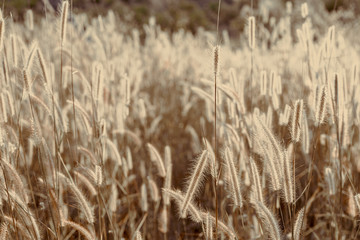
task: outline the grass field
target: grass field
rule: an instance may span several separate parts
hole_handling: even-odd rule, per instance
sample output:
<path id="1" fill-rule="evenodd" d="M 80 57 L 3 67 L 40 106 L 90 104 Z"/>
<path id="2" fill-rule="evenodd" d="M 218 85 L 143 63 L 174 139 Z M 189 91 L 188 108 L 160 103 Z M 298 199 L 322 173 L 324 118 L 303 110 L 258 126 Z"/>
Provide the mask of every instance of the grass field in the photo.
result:
<path id="1" fill-rule="evenodd" d="M 29 9 L 23 23 L 14 22 L 11 16 L 0 16 L 0 155 L 0 239 L 234 239 L 358 239 L 360 203 L 360 135 L 359 62 L 358 25 L 347 25 L 335 20 L 332 25 L 317 24 L 320 17 L 310 5 L 288 3 L 279 17 L 268 16 L 266 9 L 250 9 L 245 28 L 238 39 L 230 38 L 226 31 L 208 32 L 199 28 L 195 35 L 182 29 L 172 34 L 161 29 L 153 17 L 140 29 L 128 28 L 111 10 L 106 16 L 90 19 L 84 14 L 74 15 L 68 1 L 63 1 L 60 14 L 49 13 L 38 20 Z"/>

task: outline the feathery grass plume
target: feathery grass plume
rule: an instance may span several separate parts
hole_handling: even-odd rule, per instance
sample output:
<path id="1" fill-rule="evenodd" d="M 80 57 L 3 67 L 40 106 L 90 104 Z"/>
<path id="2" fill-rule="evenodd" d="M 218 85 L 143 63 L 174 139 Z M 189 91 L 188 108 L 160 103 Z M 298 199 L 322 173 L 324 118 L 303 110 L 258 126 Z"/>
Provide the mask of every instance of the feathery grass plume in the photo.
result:
<path id="1" fill-rule="evenodd" d="M 296 100 L 292 117 L 292 126 L 291 131 L 292 141 L 295 143 L 299 142 L 300 138 L 301 128 L 301 123 L 303 111 L 303 101 L 302 99 L 298 100 L 300 99 Z"/>
<path id="2" fill-rule="evenodd" d="M 30 119 L 31 137 L 31 139 L 36 146 L 40 144 L 41 144 L 42 140 L 42 133 L 39 121 L 36 115 L 34 115 L 34 117 Z"/>
<path id="3" fill-rule="evenodd" d="M 31 71 L 34 60 L 35 54 L 37 47 L 37 43 L 36 41 L 32 43 L 30 52 L 27 57 L 27 61 L 25 67 L 26 71 Z"/>
<path id="4" fill-rule="evenodd" d="M 101 166 L 97 165 L 95 167 L 95 182 L 99 187 L 102 183 L 103 178 L 102 175 L 102 170 Z"/>
<path id="5" fill-rule="evenodd" d="M 29 218 L 32 225 L 32 228 L 34 236 L 32 236 L 36 239 L 40 240 L 41 238 L 40 230 L 36 220 L 35 220 L 34 216 L 35 214 L 28 210 L 27 215 L 28 213 L 28 218 Z"/>
<path id="6" fill-rule="evenodd" d="M 17 37 L 15 35 L 11 34 L 10 37 L 12 54 L 12 58 L 14 66 L 17 66 L 17 45 L 18 45 L 16 41 L 17 41 Z M 1 24 L 2 28 L 3 28 L 5 24 L 3 23 Z M 3 41 L 3 38 L 0 40 Z M 3 18 L 2 21 L 0 22 L 3 22 Z M 4 31 L 3 29 L 2 31 Z"/>
<path id="7" fill-rule="evenodd" d="M 285 105 L 284 114 L 284 125 L 287 125 L 289 123 L 291 112 L 291 107 L 287 104 Z"/>
<path id="8" fill-rule="evenodd" d="M 93 196 L 97 195 L 97 191 L 96 189 L 87 177 L 77 171 L 74 171 L 74 173 L 78 182 L 82 183 L 88 190 L 91 194 Z"/>
<path id="9" fill-rule="evenodd" d="M 150 195 L 152 200 L 157 203 L 160 199 L 159 192 L 157 185 L 149 176 L 148 178 L 149 185 L 150 191 Z"/>
<path id="10" fill-rule="evenodd" d="M 326 42 L 327 49 L 326 50 L 327 57 L 331 57 L 332 52 L 335 46 L 334 47 L 335 41 L 335 27 L 333 24 L 330 28 L 329 26 Z"/>
<path id="11" fill-rule="evenodd" d="M 66 39 L 66 32 L 67 22 L 69 6 L 69 2 L 66 0 L 62 2 L 61 11 L 61 18 L 60 16 L 61 24 L 61 30 L 60 28 L 61 34 L 61 44 L 63 45 L 65 43 Z"/>
<path id="12" fill-rule="evenodd" d="M 281 169 L 281 165 L 283 160 L 283 150 L 281 145 L 270 130 L 262 121 L 258 116 L 254 115 L 253 120 L 254 118 L 254 123 L 259 132 L 255 135 L 258 140 L 260 144 L 259 146 L 263 153 L 263 158 L 269 161 L 265 161 L 267 168 L 266 168 L 269 172 L 272 186 L 274 191 L 281 190 L 281 179 L 283 178 L 282 173 L 277 170 Z M 265 143 L 265 147 L 263 144 L 261 143 Z"/>
<path id="13" fill-rule="evenodd" d="M 318 92 L 319 92 L 318 96 L 316 97 L 315 116 L 315 126 L 319 126 L 320 125 L 324 122 L 326 114 L 326 109 L 327 95 L 326 86 L 324 85 L 322 85 L 319 90 Z"/>
<path id="14" fill-rule="evenodd" d="M 4 215 L 2 216 L 2 220 L 8 224 L 9 225 L 11 225 L 14 230 L 22 234 L 26 239 L 30 239 L 29 236 L 29 229 L 28 229 L 21 223 L 14 218 L 10 216 Z"/>
<path id="15" fill-rule="evenodd" d="M 274 109 L 274 110 L 278 110 L 279 108 L 279 103 L 280 105 L 279 100 L 279 96 L 277 94 L 273 93 L 272 96 L 272 105 Z"/>
<path id="16" fill-rule="evenodd" d="M 356 194 L 354 198 L 358 212 L 360 212 L 360 194 Z"/>
<path id="17" fill-rule="evenodd" d="M 5 22 L 3 18 L 2 14 L 1 12 L 0 21 L 0 50 L 1 52 L 4 44 L 4 40 L 5 26 Z"/>
<path id="18" fill-rule="evenodd" d="M 307 154 L 309 153 L 310 145 L 310 140 L 309 131 L 308 122 L 305 110 L 303 113 L 303 117 L 302 122 L 303 122 L 301 132 L 302 135 L 301 140 L 302 148 L 305 154 Z"/>
<path id="19" fill-rule="evenodd" d="M 264 202 L 262 188 L 261 181 L 260 183 L 260 178 L 259 174 L 258 169 L 254 160 L 251 156 L 249 160 L 250 165 L 252 180 L 252 184 L 253 188 L 252 188 L 255 200 L 265 203 Z"/>
<path id="20" fill-rule="evenodd" d="M 306 2 L 304 3 L 302 3 L 301 6 L 301 14 L 303 18 L 306 18 L 308 15 L 308 6 Z"/>
<path id="21" fill-rule="evenodd" d="M 127 145 L 126 150 L 126 157 L 128 165 L 129 170 L 132 170 L 133 168 L 133 161 L 131 151 L 129 147 Z"/>
<path id="22" fill-rule="evenodd" d="M 203 138 L 203 144 L 204 144 L 206 149 L 208 152 L 210 160 L 210 172 L 212 177 L 216 179 L 217 178 L 218 166 L 216 162 L 215 161 L 215 154 L 211 145 L 207 139 L 205 138 Z"/>
<path id="23" fill-rule="evenodd" d="M 6 105 L 7 101 L 6 96 L 4 91 L 2 94 L 1 92 L 1 106 L 3 119 L 6 124 L 8 122 L 7 111 L 7 106 L 6 108 L 7 104 Z"/>
<path id="24" fill-rule="evenodd" d="M 273 115 L 273 110 L 271 106 L 269 104 L 266 116 L 266 125 L 270 128 L 272 127 Z M 274 95 L 273 96 L 274 98 Z"/>
<path id="25" fill-rule="evenodd" d="M 164 149 L 164 154 L 165 158 L 164 156 L 165 167 L 167 168 L 167 166 L 172 165 L 171 150 L 170 146 L 166 145 Z"/>
<path id="26" fill-rule="evenodd" d="M 103 78 L 102 74 L 103 70 L 103 68 L 102 64 L 98 62 L 94 62 L 92 65 L 91 82 L 92 96 L 96 101 L 100 99 L 99 98 L 101 90 L 100 88 L 102 84 Z"/>
<path id="27" fill-rule="evenodd" d="M 158 170 L 158 173 L 160 177 L 166 177 L 166 172 L 163 161 L 159 153 L 153 145 L 149 143 L 147 143 L 147 147 L 149 152 L 151 161 L 155 164 Z"/>
<path id="28" fill-rule="evenodd" d="M 291 15 L 293 8 L 292 10 L 293 6 L 293 5 L 291 1 L 287 1 L 286 4 L 286 13 L 289 15 Z"/>
<path id="29" fill-rule="evenodd" d="M 121 157 L 117 148 L 115 144 L 111 140 L 107 138 L 106 140 L 106 144 L 109 146 L 112 151 L 112 152 L 115 156 L 115 159 L 119 166 L 122 166 L 123 164 Z"/>
<path id="30" fill-rule="evenodd" d="M 109 209 L 111 212 L 115 212 L 117 208 L 117 204 L 118 192 L 117 188 L 115 184 L 112 184 L 111 187 L 111 193 L 109 201 Z"/>
<path id="31" fill-rule="evenodd" d="M 8 159 L 6 159 L 6 154 L 2 154 L 1 164 L 2 164 L 8 175 L 12 180 L 15 186 L 17 191 L 21 194 L 22 198 L 25 203 L 28 203 L 29 201 L 28 197 L 26 193 L 26 189 L 25 188 L 22 180 L 15 168 L 8 162 Z"/>
<path id="32" fill-rule="evenodd" d="M 169 146 L 166 146 L 165 149 L 165 161 L 166 175 L 165 179 L 164 188 L 170 189 L 171 188 L 172 180 L 172 169 L 173 167 L 171 157 L 171 150 Z M 163 193 L 163 201 L 166 206 L 170 205 L 170 199 L 168 195 L 164 192 Z"/>
<path id="33" fill-rule="evenodd" d="M 350 186 L 348 189 L 348 204 L 347 209 L 346 209 L 348 214 L 352 217 L 356 217 L 358 211 L 357 210 L 355 204 L 355 197 L 353 192 Z"/>
<path id="34" fill-rule="evenodd" d="M 227 171 L 228 179 L 231 190 L 230 192 L 235 206 L 241 208 L 242 208 L 243 203 L 242 202 L 241 188 L 239 180 L 238 172 L 235 165 L 234 160 L 233 154 L 229 147 L 226 147 L 224 153 L 224 158 Z"/>
<path id="35" fill-rule="evenodd" d="M 136 240 L 142 240 L 143 239 L 140 232 L 138 230 L 135 232 Z"/>
<path id="36" fill-rule="evenodd" d="M 141 186 L 141 194 L 140 194 L 141 196 L 140 201 L 141 199 L 140 206 L 141 204 L 141 209 L 143 212 L 147 212 L 149 207 L 148 207 L 147 190 L 146 185 L 143 183 Z"/>
<path id="37" fill-rule="evenodd" d="M 213 225 L 210 217 L 210 213 L 209 212 L 206 214 L 205 225 L 205 229 L 204 233 L 205 237 L 206 240 L 212 240 L 213 238 Z"/>
<path id="38" fill-rule="evenodd" d="M 277 75 L 275 79 L 274 87 L 273 92 L 279 95 L 283 94 L 282 93 L 282 79 L 280 75 Z"/>
<path id="39" fill-rule="evenodd" d="M 255 18 L 254 16 L 250 16 L 248 20 L 248 25 L 249 23 L 248 30 L 248 36 L 249 46 L 251 50 L 254 50 L 255 46 Z"/>
<path id="40" fill-rule="evenodd" d="M 356 64 L 354 64 L 352 70 L 352 75 L 351 82 L 352 80 L 351 85 L 351 89 L 355 88 L 356 85 L 358 81 L 358 68 Z"/>
<path id="41" fill-rule="evenodd" d="M 196 164 L 191 176 L 190 181 L 186 184 L 188 185 L 184 200 L 181 207 L 181 212 L 180 214 L 181 218 L 185 218 L 187 214 L 188 207 L 192 200 L 195 196 L 198 189 L 198 187 L 203 177 L 205 169 L 207 168 L 208 158 L 208 150 L 205 149 L 202 153 Z"/>
<path id="42" fill-rule="evenodd" d="M 338 74 L 334 72 L 334 76 L 332 84 L 331 85 L 330 81 L 328 82 L 329 86 L 331 99 L 329 99 L 331 104 L 332 116 L 333 123 L 337 124 L 338 122 L 338 115 L 339 101 L 338 97 L 339 89 L 338 78 Z"/>
<path id="43" fill-rule="evenodd" d="M 62 222 L 63 218 L 59 204 L 54 191 L 53 189 L 49 189 L 50 203 L 51 211 L 51 215 L 52 213 L 55 223 L 55 227 L 58 227 L 63 225 Z"/>
<path id="44" fill-rule="evenodd" d="M 286 153 L 284 157 L 283 165 L 284 173 L 284 188 L 283 186 L 284 199 L 286 203 L 291 203 L 295 200 L 294 191 L 294 187 L 293 182 L 294 184 L 295 179 L 293 179 L 293 173 L 295 170 L 292 165 L 292 157 L 291 159 L 293 152 L 293 143 L 290 143 L 286 151 Z"/>
<path id="45" fill-rule="evenodd" d="M 349 120 L 349 109 L 343 104 L 341 108 L 339 119 L 339 130 L 340 142 L 342 143 L 342 147 L 345 147 L 351 143 L 350 141 L 351 141 L 349 134 L 350 128 L 349 130 L 350 125 Z"/>
<path id="46" fill-rule="evenodd" d="M 334 174 L 331 168 L 330 167 L 326 167 L 325 170 L 325 179 L 328 185 L 329 192 L 329 196 L 330 194 L 331 196 L 336 194 L 336 187 L 334 178 Z"/>
<path id="47" fill-rule="evenodd" d="M 29 30 L 33 30 L 34 29 L 34 25 L 33 12 L 31 9 L 28 9 L 25 14 L 26 14 L 25 16 L 26 22 L 25 20 L 26 25 Z"/>
<path id="48" fill-rule="evenodd" d="M 72 221 L 66 220 L 64 219 L 62 222 L 64 227 L 67 226 L 69 226 L 73 228 L 82 234 L 85 238 L 85 239 L 90 240 L 94 240 L 97 238 L 91 232 L 79 224 L 76 223 Z"/>
<path id="49" fill-rule="evenodd" d="M 4 222 L 1 224 L 0 231 L 0 240 L 5 240 L 7 239 L 8 231 L 8 224 Z"/>
<path id="50" fill-rule="evenodd" d="M 221 46 L 217 45 L 215 47 L 214 45 L 213 52 L 213 59 L 214 61 L 213 70 L 215 78 L 218 76 L 220 64 L 219 65 L 220 57 L 220 47 Z"/>
<path id="51" fill-rule="evenodd" d="M 17 193 L 13 191 L 8 191 L 6 192 L 10 195 L 7 196 L 13 201 L 8 202 L 13 205 L 11 206 L 14 207 L 15 202 L 18 206 L 17 210 L 18 209 L 22 211 L 18 211 L 22 218 L 25 218 L 29 220 L 30 221 L 31 227 L 29 226 L 27 226 L 28 231 L 30 232 L 30 228 L 32 231 L 32 235 L 33 239 L 35 239 L 40 240 L 41 238 L 40 231 L 38 226 L 35 220 L 33 215 L 34 215 L 29 209 L 26 204 L 22 201 Z M 25 221 L 26 223 L 30 223 L 26 221 Z"/>
<path id="52" fill-rule="evenodd" d="M 36 52 L 38 59 L 42 74 L 44 82 L 44 83 L 48 84 L 50 83 L 49 81 L 48 72 L 45 60 L 44 60 L 41 50 L 38 48 L 37 47 Z"/>
<path id="53" fill-rule="evenodd" d="M 166 206 L 164 206 L 161 211 L 160 214 L 159 221 L 159 225 L 158 229 L 161 233 L 165 234 L 167 233 L 169 229 L 168 228 L 168 211 Z"/>
<path id="54" fill-rule="evenodd" d="M 302 233 L 301 231 L 303 227 L 304 207 L 298 212 L 297 216 L 294 226 L 294 240 L 300 240 L 301 238 L 301 233 Z"/>
<path id="55" fill-rule="evenodd" d="M 138 111 L 139 117 L 143 124 L 144 124 L 147 116 L 146 108 L 144 99 L 140 98 L 138 101 Z"/>
<path id="56" fill-rule="evenodd" d="M 45 101 L 43 101 L 35 95 L 31 93 L 29 93 L 29 96 L 33 102 L 39 104 L 43 109 L 44 107 L 44 109 L 49 116 L 53 117 L 52 112 L 49 108 L 44 102 Z"/>
<path id="57" fill-rule="evenodd" d="M 79 205 L 79 207 L 84 214 L 86 218 L 86 221 L 91 224 L 94 223 L 94 214 L 89 202 L 88 201 L 83 194 L 79 189 L 74 183 L 69 182 L 68 185 L 70 188 L 75 197 L 75 199 Z"/>
<path id="58" fill-rule="evenodd" d="M 174 190 L 163 188 L 162 191 L 167 193 L 170 197 L 174 199 L 177 204 L 179 208 L 179 211 L 181 211 L 184 200 L 185 202 L 185 197 L 183 193 L 179 190 L 174 191 Z M 188 210 L 190 214 L 191 219 L 195 222 L 200 223 L 198 222 L 202 222 L 202 218 L 201 211 L 190 201 L 188 205 Z"/>
<path id="59" fill-rule="evenodd" d="M 261 202 L 254 200 L 252 200 L 253 203 L 255 207 L 256 212 L 260 219 L 262 223 L 263 229 L 265 229 L 269 237 L 274 240 L 280 240 L 282 239 L 278 222 L 275 217 L 265 205 Z"/>
<path id="60" fill-rule="evenodd" d="M 22 71 L 23 80 L 24 82 L 24 86 L 23 84 L 26 93 L 29 93 L 31 89 L 30 88 L 30 81 L 29 76 L 30 78 L 28 71 L 24 68 Z"/>
<path id="61" fill-rule="evenodd" d="M 269 84 L 267 91 L 268 89 L 268 95 L 271 96 L 273 95 L 273 89 L 274 87 L 276 74 L 275 71 L 271 71 L 268 86 Z"/>
<path id="62" fill-rule="evenodd" d="M 97 165 L 98 161 L 96 159 L 94 154 L 87 149 L 81 146 L 78 146 L 77 149 L 78 151 L 84 155 L 85 155 L 91 160 L 92 164 Z"/>
<path id="63" fill-rule="evenodd" d="M 218 219 L 217 221 L 217 225 L 218 229 L 228 236 L 228 239 L 234 240 L 236 237 L 236 236 L 233 230 L 229 227 L 222 221 Z M 209 217 L 213 225 L 216 225 L 216 218 L 214 216 L 210 215 L 209 216 L 207 212 L 201 212 L 202 222 L 205 222 L 207 217 Z"/>

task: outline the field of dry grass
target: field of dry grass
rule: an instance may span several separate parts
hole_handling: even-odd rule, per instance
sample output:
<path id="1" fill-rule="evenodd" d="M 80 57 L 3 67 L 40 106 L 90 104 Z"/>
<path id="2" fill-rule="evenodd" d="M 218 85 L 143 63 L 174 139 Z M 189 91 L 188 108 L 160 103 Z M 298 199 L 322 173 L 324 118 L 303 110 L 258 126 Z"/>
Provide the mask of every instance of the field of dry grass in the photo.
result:
<path id="1" fill-rule="evenodd" d="M 195 35 L 182 30 L 171 35 L 159 27 L 153 18 L 141 29 L 132 29 L 122 24 L 112 12 L 89 20 L 85 14 L 73 15 L 68 1 L 63 1 L 60 14 L 49 14 L 35 21 L 31 11 L 27 12 L 24 23 L 15 23 L 10 16 L 0 16 L 0 155 L 0 239 L 208 239 L 359 239 L 360 187 L 360 150 L 359 47 L 350 31 L 339 22 L 321 29 L 313 24 L 312 19 L 318 17 L 310 5 L 288 3 L 286 11 L 278 18 L 268 17 L 265 10 L 255 10 L 239 40 L 230 39 L 226 31 L 215 34 L 199 29 Z"/>

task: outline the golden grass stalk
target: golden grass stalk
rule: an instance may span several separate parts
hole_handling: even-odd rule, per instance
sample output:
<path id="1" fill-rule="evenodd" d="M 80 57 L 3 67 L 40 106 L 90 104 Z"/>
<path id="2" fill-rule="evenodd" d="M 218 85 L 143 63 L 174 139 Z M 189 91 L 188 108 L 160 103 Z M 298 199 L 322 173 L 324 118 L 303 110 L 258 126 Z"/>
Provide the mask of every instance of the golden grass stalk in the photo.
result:
<path id="1" fill-rule="evenodd" d="M 145 184 L 143 183 L 141 186 L 141 196 L 140 200 L 141 209 L 143 212 L 147 212 L 149 207 L 148 202 L 147 193 L 147 189 Z"/>
<path id="2" fill-rule="evenodd" d="M 167 207 L 165 206 L 164 206 L 161 211 L 160 213 L 159 222 L 159 226 L 158 228 L 160 232 L 165 234 L 169 231 L 168 226 L 169 223 L 168 220 L 169 219 Z"/>
<path id="3" fill-rule="evenodd" d="M 0 25 L 0 50 L 1 52 L 4 44 L 5 25 L 5 22 L 3 18 L 2 14 L 1 12 Z"/>
<path id="4" fill-rule="evenodd" d="M 97 238 L 91 232 L 79 224 L 76 223 L 72 221 L 66 220 L 65 219 L 61 222 L 63 222 L 63 226 L 69 226 L 73 228 L 82 234 L 85 238 L 85 239 L 90 240 L 94 240 Z"/>
<path id="5" fill-rule="evenodd" d="M 266 168 L 269 173 L 272 187 L 274 191 L 280 190 L 281 188 L 282 171 L 278 171 L 283 166 L 281 166 L 283 159 L 283 150 L 281 145 L 270 130 L 262 121 L 258 116 L 254 115 L 254 124 L 258 130 L 258 134 L 256 136 L 255 140 L 259 142 L 259 146 L 262 151 L 263 158 L 266 159 L 265 163 Z"/>
<path id="6" fill-rule="evenodd" d="M 147 147 L 149 152 L 151 161 L 154 163 L 157 168 L 159 176 L 164 178 L 165 176 L 166 178 L 166 172 L 163 161 L 159 153 L 153 145 L 149 143 L 147 143 Z"/>
<path id="7" fill-rule="evenodd" d="M 304 208 L 303 208 L 298 212 L 297 216 L 294 226 L 294 240 L 300 240 L 301 238 L 302 228 L 304 227 L 303 224 L 304 217 L 303 219 L 304 213 Z"/>
<path id="8" fill-rule="evenodd" d="M 284 188 L 283 186 L 284 199 L 286 203 L 290 203 L 294 202 L 295 198 L 294 190 L 294 185 L 293 185 L 295 180 L 293 177 L 293 173 L 295 170 L 292 165 L 293 147 L 293 143 L 290 143 L 285 154 L 283 164 L 285 165 L 283 166 L 284 172 Z"/>
<path id="9" fill-rule="evenodd" d="M 262 223 L 263 229 L 265 229 L 269 237 L 274 240 L 282 240 L 281 236 L 280 229 L 278 222 L 275 217 L 266 206 L 262 203 L 261 202 L 252 200 L 256 210 L 256 212 L 260 219 Z"/>
<path id="10" fill-rule="evenodd" d="M 79 152 L 80 153 L 84 154 L 85 155 L 91 160 L 92 164 L 97 165 L 98 161 L 97 162 L 96 158 L 92 152 L 85 148 L 81 146 L 78 146 L 77 149 Z"/>
<path id="11" fill-rule="evenodd" d="M 185 197 L 183 193 L 179 190 L 174 191 L 176 190 L 167 189 L 163 188 L 162 191 L 167 193 L 169 196 L 175 200 L 179 208 L 180 212 L 181 212 L 182 207 L 184 200 L 185 202 Z M 196 222 L 202 222 L 202 220 L 201 211 L 191 202 L 188 203 L 188 210 L 190 214 L 191 219 Z"/>
<path id="12" fill-rule="evenodd" d="M 320 87 L 319 94 L 316 98 L 317 99 L 316 103 L 315 116 L 315 125 L 318 126 L 322 124 L 324 122 L 326 114 L 326 113 L 327 93 L 325 84 Z"/>
<path id="13" fill-rule="evenodd" d="M 8 224 L 4 222 L 1 224 L 0 231 L 0 240 L 5 240 L 7 239 L 8 231 Z"/>
<path id="14" fill-rule="evenodd" d="M 248 30 L 249 46 L 251 50 L 254 50 L 255 46 L 255 18 L 254 16 L 250 16 L 248 22 L 250 23 L 248 23 L 249 25 Z"/>
<path id="15" fill-rule="evenodd" d="M 293 143 L 296 143 L 300 141 L 301 125 L 302 116 L 303 112 L 303 101 L 301 98 L 300 100 L 296 100 L 293 113 L 292 120 L 291 134 Z"/>
<path id="16" fill-rule="evenodd" d="M 352 189 L 351 188 L 350 186 L 348 189 L 348 200 L 347 213 L 352 217 L 356 217 L 358 211 L 356 207 L 355 201 L 355 197 Z"/>
<path id="17" fill-rule="evenodd" d="M 331 196 L 336 194 L 336 187 L 334 178 L 334 174 L 331 168 L 330 167 L 326 167 L 325 170 L 325 179 L 328 185 L 329 195 L 331 195 Z"/>
<path id="18" fill-rule="evenodd" d="M 360 194 L 356 194 L 354 198 L 355 202 L 358 212 L 360 212 Z"/>
<path id="19" fill-rule="evenodd" d="M 73 183 L 69 183 L 68 185 L 70 188 L 75 197 L 76 202 L 80 205 L 79 206 L 80 209 L 84 214 L 86 218 L 86 221 L 91 224 L 95 222 L 93 210 L 91 209 L 90 204 L 78 187 Z"/>
<path id="20" fill-rule="evenodd" d="M 302 3 L 301 6 L 301 14 L 303 18 L 306 18 L 308 15 L 308 6 L 306 2 L 304 3 Z"/>
<path id="21" fill-rule="evenodd" d="M 171 156 L 171 150 L 169 146 L 166 146 L 165 149 L 165 161 L 166 175 L 164 184 L 164 188 L 169 189 L 171 188 L 172 182 L 172 170 L 173 168 Z M 170 204 L 170 199 L 166 192 L 163 192 L 163 201 L 165 206 L 169 206 Z"/>
<path id="22" fill-rule="evenodd" d="M 60 16 L 61 23 L 61 27 L 60 31 L 61 33 L 60 40 L 61 38 L 61 42 L 62 46 L 64 44 L 66 40 L 66 36 L 67 20 L 68 16 L 69 2 L 66 0 L 62 2 L 61 11 L 61 18 Z"/>
<path id="23" fill-rule="evenodd" d="M 20 176 L 16 170 L 8 161 L 5 157 L 6 154 L 3 154 L 1 161 L 1 163 L 6 171 L 6 172 L 11 179 L 15 186 L 17 191 L 21 194 L 22 198 L 25 203 L 28 203 L 29 201 L 28 197 L 26 193 L 26 190 Z"/>
<path id="24" fill-rule="evenodd" d="M 207 213 L 205 223 L 205 239 L 208 240 L 212 240 L 213 238 L 213 225 L 210 217 L 210 213 Z"/>
<path id="25" fill-rule="evenodd" d="M 181 207 L 181 212 L 180 214 L 181 218 L 185 218 L 187 214 L 188 207 L 190 203 L 196 194 L 196 190 L 197 191 L 204 174 L 204 172 L 207 166 L 208 161 L 208 151 L 204 150 L 201 155 L 196 164 L 191 176 L 190 180 L 187 185 L 188 185 L 184 200 Z"/>
<path id="26" fill-rule="evenodd" d="M 224 153 L 226 169 L 227 169 L 227 174 L 229 179 L 229 183 L 231 190 L 230 194 L 231 194 L 233 201 L 235 206 L 242 208 L 243 203 L 242 201 L 241 188 L 239 180 L 238 172 L 235 165 L 233 155 L 229 147 L 226 147 Z"/>
<path id="27" fill-rule="evenodd" d="M 151 199 L 156 203 L 160 200 L 159 191 L 156 183 L 152 179 L 148 177 L 149 186 Z"/>
<path id="28" fill-rule="evenodd" d="M 100 165 L 96 165 L 95 168 L 95 183 L 99 186 L 101 185 L 103 180 L 102 173 L 102 169 Z"/>
<path id="29" fill-rule="evenodd" d="M 91 194 L 93 196 L 97 195 L 97 191 L 96 189 L 86 176 L 85 176 L 77 171 L 74 171 L 74 173 L 76 177 L 76 179 L 86 187 Z"/>
<path id="30" fill-rule="evenodd" d="M 260 89 L 260 94 L 263 96 L 265 96 L 267 92 L 267 75 L 265 70 L 263 70 L 262 69 L 261 74 L 260 81 L 261 79 Z"/>
<path id="31" fill-rule="evenodd" d="M 261 181 L 260 183 L 260 178 L 259 174 L 258 169 L 254 160 L 251 156 L 249 160 L 250 165 L 252 181 L 253 191 L 254 197 L 256 200 L 264 203 L 262 188 Z"/>
<path id="32" fill-rule="evenodd" d="M 142 240 L 143 239 L 140 232 L 138 230 L 135 232 L 136 240 Z"/>

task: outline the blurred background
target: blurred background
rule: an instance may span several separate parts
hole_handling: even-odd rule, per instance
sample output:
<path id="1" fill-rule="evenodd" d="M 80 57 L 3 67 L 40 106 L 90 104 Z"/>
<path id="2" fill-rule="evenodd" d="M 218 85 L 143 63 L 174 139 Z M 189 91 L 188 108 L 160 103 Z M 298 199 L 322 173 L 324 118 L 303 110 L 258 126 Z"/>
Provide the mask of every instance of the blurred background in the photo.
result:
<path id="1" fill-rule="evenodd" d="M 162 29 L 172 32 L 176 31 L 181 28 L 194 32 L 200 27 L 210 31 L 216 29 L 217 10 L 218 0 L 72 0 L 73 4 L 73 11 L 77 13 L 85 13 L 92 17 L 106 14 L 110 9 L 125 23 L 130 26 L 140 28 L 153 16 Z M 322 24 L 320 23 L 328 24 L 335 19 L 347 23 L 355 20 L 360 12 L 360 0 L 313 0 L 308 2 L 310 8 L 315 9 L 319 19 L 315 23 Z M 230 36 L 237 36 L 243 29 L 246 23 L 246 19 L 250 15 L 251 9 L 251 0 L 223 0 L 220 19 L 220 29 L 226 29 Z M 11 15 L 15 21 L 23 21 L 27 9 L 32 9 L 37 16 L 43 16 L 48 11 L 58 11 L 58 7 L 61 0 L 3 0 L 2 7 L 5 16 Z M 286 0 L 253 0 L 254 15 L 258 17 L 266 15 L 270 18 L 272 17 L 279 18 L 286 8 Z M 303 0 L 292 0 L 294 9 L 299 9 L 297 6 L 304 2 Z"/>

